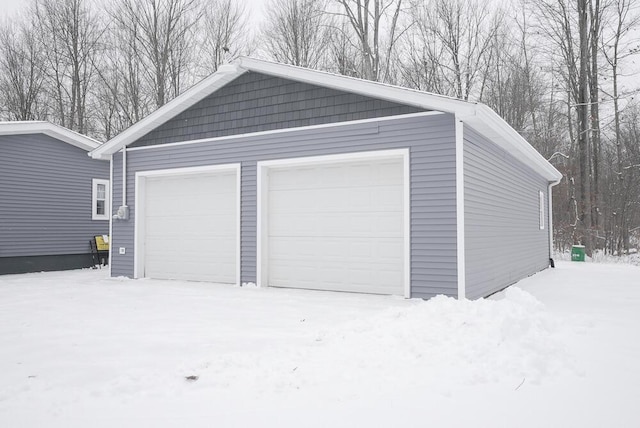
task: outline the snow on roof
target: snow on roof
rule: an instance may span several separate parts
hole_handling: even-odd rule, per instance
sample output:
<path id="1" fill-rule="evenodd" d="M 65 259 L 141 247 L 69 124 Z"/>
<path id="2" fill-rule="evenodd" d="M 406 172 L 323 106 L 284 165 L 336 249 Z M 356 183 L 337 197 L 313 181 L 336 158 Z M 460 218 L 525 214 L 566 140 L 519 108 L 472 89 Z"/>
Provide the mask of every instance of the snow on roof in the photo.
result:
<path id="1" fill-rule="evenodd" d="M 6 122 L 0 122 L 0 136 L 32 134 L 44 134 L 87 151 L 93 150 L 101 146 L 101 143 L 91 138 L 47 121 L 8 121 Z"/>
<path id="2" fill-rule="evenodd" d="M 549 181 L 558 181 L 563 176 L 499 115 L 486 105 L 402 87 L 365 80 L 306 68 L 243 57 L 239 57 L 231 63 L 223 65 L 217 71 L 154 112 L 90 153 L 93 158 L 105 159 L 125 146 L 134 142 L 151 131 L 208 96 L 243 74 L 250 71 L 321 86 L 430 110 L 454 114 L 457 120 L 462 121 L 518 159 L 529 165 Z"/>

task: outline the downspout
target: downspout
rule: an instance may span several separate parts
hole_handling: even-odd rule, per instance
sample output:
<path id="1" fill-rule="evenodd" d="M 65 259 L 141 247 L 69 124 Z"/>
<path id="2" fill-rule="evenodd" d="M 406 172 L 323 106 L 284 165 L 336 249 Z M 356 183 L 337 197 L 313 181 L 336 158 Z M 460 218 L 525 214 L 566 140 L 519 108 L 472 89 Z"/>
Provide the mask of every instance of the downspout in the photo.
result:
<path id="1" fill-rule="evenodd" d="M 126 165 L 127 167 L 127 156 L 126 147 L 125 145 L 122 149 L 122 202 L 122 206 L 125 207 L 127 206 L 126 199 L 127 182 L 126 178 L 127 170 Z"/>
<path id="2" fill-rule="evenodd" d="M 129 220 L 129 208 L 126 202 L 127 182 L 127 156 L 126 145 L 122 149 L 122 203 L 113 217 L 114 220 Z"/>
<path id="3" fill-rule="evenodd" d="M 556 266 L 555 265 L 553 258 L 554 247 L 553 242 L 553 219 L 552 214 L 553 216 L 552 201 L 552 188 L 561 182 L 561 178 L 553 182 L 550 182 L 548 186 L 548 212 L 549 246 L 549 263 L 552 268 Z"/>
<path id="4" fill-rule="evenodd" d="M 114 222 L 113 215 L 109 220 L 109 259 L 108 261 L 109 277 L 112 277 L 112 268 L 113 264 L 112 260 L 113 256 L 113 248 L 112 244 L 113 234 L 113 220 Z M 112 212 L 113 200 L 113 157 L 111 154 L 109 161 L 109 191 L 110 193 L 109 198 L 110 202 L 109 211 Z"/>

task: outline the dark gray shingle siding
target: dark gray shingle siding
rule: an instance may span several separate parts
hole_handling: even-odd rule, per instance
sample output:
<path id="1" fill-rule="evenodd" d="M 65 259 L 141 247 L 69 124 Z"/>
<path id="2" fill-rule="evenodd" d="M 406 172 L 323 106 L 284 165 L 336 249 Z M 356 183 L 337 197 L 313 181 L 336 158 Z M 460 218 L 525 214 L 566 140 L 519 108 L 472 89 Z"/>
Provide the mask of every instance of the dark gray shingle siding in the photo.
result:
<path id="1" fill-rule="evenodd" d="M 159 144 L 271 130 L 363 119 L 425 111 L 417 108 L 336 90 L 252 72 L 248 72 L 136 141 L 131 147 Z"/>

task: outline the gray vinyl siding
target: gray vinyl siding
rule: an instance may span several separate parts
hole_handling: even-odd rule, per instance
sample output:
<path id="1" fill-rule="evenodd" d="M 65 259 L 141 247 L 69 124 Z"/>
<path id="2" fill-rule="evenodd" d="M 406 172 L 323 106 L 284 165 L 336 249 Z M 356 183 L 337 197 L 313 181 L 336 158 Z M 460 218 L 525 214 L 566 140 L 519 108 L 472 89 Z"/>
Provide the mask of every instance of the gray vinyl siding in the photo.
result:
<path id="1" fill-rule="evenodd" d="M 247 72 L 214 93 L 147 134 L 130 146 L 132 147 L 242 134 L 263 131 L 395 115 L 425 111 L 417 108 L 291 80 L 251 72 Z"/>
<path id="2" fill-rule="evenodd" d="M 0 136 L 0 258 L 49 255 L 82 254 L 90 253 L 89 240 L 92 235 L 109 233 L 109 221 L 92 221 L 92 178 L 109 179 L 109 162 L 90 159 L 86 151 L 43 134 L 29 134 L 31 135 Z"/>
<path id="3" fill-rule="evenodd" d="M 549 256 L 549 225 L 547 201 L 548 182 L 530 168 L 481 136 L 470 127 L 464 126 L 464 163 L 466 292 L 468 298 L 476 298 L 489 295 L 547 267 Z M 545 196 L 545 227 L 541 231 L 539 227 L 539 191 L 543 191 Z"/>
<path id="4" fill-rule="evenodd" d="M 411 189 L 411 297 L 427 298 L 440 294 L 457 296 L 455 166 L 455 132 L 453 116 L 444 114 L 423 117 L 403 117 L 381 121 L 259 135 L 241 136 L 218 140 L 181 145 L 160 145 L 148 148 L 128 150 L 127 155 L 127 181 L 128 203 L 131 208 L 131 220 L 113 222 L 113 247 L 126 246 L 126 255 L 120 255 L 114 250 L 112 257 L 112 275 L 133 276 L 135 199 L 135 172 L 142 171 L 234 163 L 241 163 L 241 282 L 256 282 L 256 255 L 257 195 L 256 166 L 258 161 L 323 155 L 406 148 L 410 149 Z M 114 158 L 114 210 L 120 202 L 121 172 L 122 156 L 119 152 Z"/>

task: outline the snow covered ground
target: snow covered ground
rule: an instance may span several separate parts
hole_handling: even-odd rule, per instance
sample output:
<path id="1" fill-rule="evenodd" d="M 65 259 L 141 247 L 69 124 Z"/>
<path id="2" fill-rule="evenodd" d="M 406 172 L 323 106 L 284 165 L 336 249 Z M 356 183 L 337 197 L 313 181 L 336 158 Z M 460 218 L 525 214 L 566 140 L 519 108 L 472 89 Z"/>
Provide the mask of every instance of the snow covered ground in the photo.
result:
<path id="1" fill-rule="evenodd" d="M 640 427 L 640 266 L 560 262 L 556 269 L 544 271 L 487 300 L 463 301 L 440 297 L 425 302 L 392 297 L 278 289 L 243 288 L 201 283 L 107 278 L 107 269 L 0 276 L 0 427 L 195 427 L 199 426 L 350 427 Z"/>

